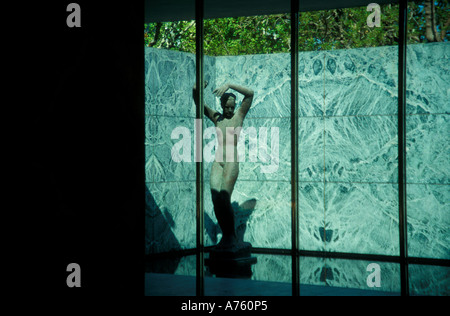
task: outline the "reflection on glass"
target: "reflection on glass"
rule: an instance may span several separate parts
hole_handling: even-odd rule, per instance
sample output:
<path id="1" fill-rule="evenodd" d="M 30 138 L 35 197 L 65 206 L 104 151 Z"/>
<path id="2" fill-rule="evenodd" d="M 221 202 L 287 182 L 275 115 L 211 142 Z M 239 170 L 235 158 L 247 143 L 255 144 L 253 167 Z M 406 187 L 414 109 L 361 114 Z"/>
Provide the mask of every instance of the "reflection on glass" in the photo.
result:
<path id="1" fill-rule="evenodd" d="M 410 295 L 425 296 L 446 296 L 450 295 L 450 268 L 443 266 L 419 265 L 409 265 L 409 277 Z"/>
<path id="2" fill-rule="evenodd" d="M 356 260 L 337 259 L 314 257 L 300 257 L 300 295 L 356 295 L 360 296 L 371 295 L 400 295 L 400 265 L 396 263 Z"/>

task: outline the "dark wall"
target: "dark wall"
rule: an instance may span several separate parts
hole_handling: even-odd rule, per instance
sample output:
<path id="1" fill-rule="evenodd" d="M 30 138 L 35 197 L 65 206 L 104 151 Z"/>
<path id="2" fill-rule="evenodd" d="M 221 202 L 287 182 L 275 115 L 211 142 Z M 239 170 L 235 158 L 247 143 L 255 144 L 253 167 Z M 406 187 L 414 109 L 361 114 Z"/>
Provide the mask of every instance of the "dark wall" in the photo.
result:
<path id="1" fill-rule="evenodd" d="M 85 293 L 97 295 L 109 294 L 128 295 L 132 293 L 141 295 L 143 241 L 144 229 L 143 225 L 145 188 L 144 170 L 143 45 L 142 39 L 143 3 L 129 2 L 103 4 L 91 1 L 77 1 L 81 8 L 81 28 L 69 28 L 66 23 L 68 1 L 44 2 L 22 8 L 25 15 L 21 29 L 28 32 L 21 44 L 26 72 L 23 77 L 24 96 L 27 100 L 25 121 L 27 156 L 27 178 L 23 185 L 23 193 L 27 211 L 23 218 L 26 238 L 20 246 L 35 271 L 36 283 L 43 284 L 52 293 Z M 81 266 L 81 288 L 67 288 L 66 283 L 66 267 L 73 261 Z"/>

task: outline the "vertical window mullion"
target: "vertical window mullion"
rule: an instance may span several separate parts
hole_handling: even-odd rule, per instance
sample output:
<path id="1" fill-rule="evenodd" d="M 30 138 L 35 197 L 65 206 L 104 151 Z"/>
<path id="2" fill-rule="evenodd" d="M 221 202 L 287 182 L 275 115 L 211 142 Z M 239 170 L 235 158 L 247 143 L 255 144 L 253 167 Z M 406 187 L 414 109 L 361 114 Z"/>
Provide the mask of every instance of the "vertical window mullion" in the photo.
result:
<path id="1" fill-rule="evenodd" d="M 297 297 L 300 293 L 299 284 L 299 259 L 298 251 L 299 247 L 298 242 L 298 186 L 298 61 L 299 11 L 299 0 L 291 0 L 291 219 L 292 249 L 292 295 Z"/>
<path id="2" fill-rule="evenodd" d="M 196 35 L 196 89 L 198 101 L 196 107 L 196 122 L 195 126 L 196 130 L 196 146 L 195 150 L 196 164 L 196 296 L 204 296 L 204 240 L 203 236 L 204 226 L 204 214 L 203 191 L 204 186 L 203 171 L 203 131 L 202 133 L 204 112 L 203 101 L 203 79 L 204 75 L 203 70 L 203 42 L 204 38 L 203 29 L 204 5 L 204 0 L 196 0 L 195 5 Z"/>
<path id="3" fill-rule="evenodd" d="M 407 0 L 399 0 L 399 32 L 398 75 L 398 173 L 399 195 L 399 236 L 400 262 L 401 296 L 409 296 L 407 253 L 407 227 L 406 218 L 407 214 L 406 177 L 406 54 L 407 16 Z"/>

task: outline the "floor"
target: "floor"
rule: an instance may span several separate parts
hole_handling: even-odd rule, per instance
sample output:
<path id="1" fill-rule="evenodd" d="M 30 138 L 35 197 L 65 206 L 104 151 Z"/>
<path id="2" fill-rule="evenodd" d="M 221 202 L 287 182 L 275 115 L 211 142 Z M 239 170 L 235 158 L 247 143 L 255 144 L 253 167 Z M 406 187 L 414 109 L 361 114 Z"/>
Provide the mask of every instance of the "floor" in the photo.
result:
<path id="1" fill-rule="evenodd" d="M 400 265 L 395 262 L 376 262 L 372 261 L 301 256 L 299 261 L 300 271 L 300 296 L 359 296 L 400 295 Z M 256 262 L 240 263 L 238 267 L 222 266 L 216 267 L 205 264 L 204 277 L 205 296 L 292 296 L 292 257 L 288 255 L 251 253 Z M 145 295 L 157 296 L 164 295 L 188 296 L 196 294 L 196 255 L 165 258 L 147 258 L 145 273 Z M 450 266 L 441 266 L 409 264 L 409 275 L 410 295 L 445 296 L 450 296 Z M 206 252 L 205 259 L 210 256 Z"/>
<path id="2" fill-rule="evenodd" d="M 311 296 L 342 295 L 346 296 L 387 295 L 400 295 L 399 265 L 394 263 L 379 263 L 381 271 L 381 286 L 377 288 L 369 288 L 367 282 L 370 272 L 367 272 L 367 267 L 371 262 L 356 260 L 350 260 L 304 257 L 300 257 L 300 295 Z M 257 261 L 236 268 L 226 267 L 215 268 L 205 265 L 205 272 L 204 287 L 206 296 L 292 296 L 291 273 L 292 258 L 288 255 L 258 254 L 251 254 Z M 145 275 L 145 295 L 158 296 L 193 296 L 196 292 L 196 255 L 188 256 L 147 260 Z"/>
<path id="3" fill-rule="evenodd" d="M 205 277 L 204 285 L 205 291 L 205 295 L 210 296 L 288 296 L 292 295 L 292 291 L 291 284 L 284 282 L 262 281 L 257 281 L 246 279 L 240 279 Z M 196 288 L 196 278 L 192 276 L 152 273 L 145 273 L 145 296 L 195 296 Z M 357 289 L 314 285 L 300 285 L 300 296 L 395 296 L 400 293 Z"/>

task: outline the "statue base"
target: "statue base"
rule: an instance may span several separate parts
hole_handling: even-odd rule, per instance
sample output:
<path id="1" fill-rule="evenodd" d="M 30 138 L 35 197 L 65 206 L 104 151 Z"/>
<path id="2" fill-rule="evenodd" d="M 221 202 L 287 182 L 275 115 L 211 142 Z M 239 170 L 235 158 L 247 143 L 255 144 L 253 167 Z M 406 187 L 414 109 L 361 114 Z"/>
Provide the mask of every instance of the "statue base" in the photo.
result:
<path id="1" fill-rule="evenodd" d="M 205 258 L 205 264 L 209 269 L 211 273 L 219 277 L 240 278 L 247 277 L 251 277 L 252 273 L 251 269 L 251 265 L 257 263 L 257 258 L 251 256 L 252 245 L 247 242 L 240 242 L 227 247 L 215 247 L 210 251 L 209 258 Z"/>

